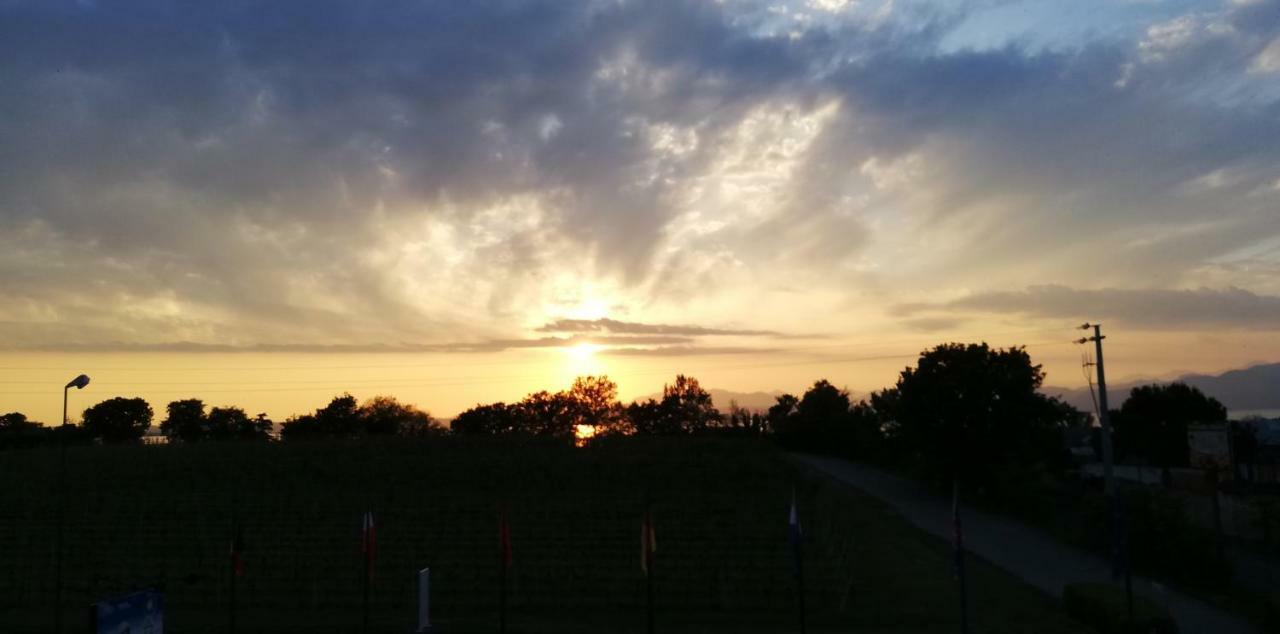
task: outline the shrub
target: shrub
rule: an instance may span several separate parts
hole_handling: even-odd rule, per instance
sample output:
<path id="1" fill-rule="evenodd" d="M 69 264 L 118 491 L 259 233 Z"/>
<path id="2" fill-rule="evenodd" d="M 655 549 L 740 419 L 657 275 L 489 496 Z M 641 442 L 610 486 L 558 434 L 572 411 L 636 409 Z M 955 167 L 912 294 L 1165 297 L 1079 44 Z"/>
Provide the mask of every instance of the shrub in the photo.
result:
<path id="1" fill-rule="evenodd" d="M 1133 621 L 1128 620 L 1125 588 L 1108 584 L 1081 583 L 1067 585 L 1063 593 L 1063 606 L 1068 615 L 1096 629 L 1102 634 L 1177 634 L 1177 627 L 1166 608 L 1144 597 L 1134 595 L 1133 600 Z"/>

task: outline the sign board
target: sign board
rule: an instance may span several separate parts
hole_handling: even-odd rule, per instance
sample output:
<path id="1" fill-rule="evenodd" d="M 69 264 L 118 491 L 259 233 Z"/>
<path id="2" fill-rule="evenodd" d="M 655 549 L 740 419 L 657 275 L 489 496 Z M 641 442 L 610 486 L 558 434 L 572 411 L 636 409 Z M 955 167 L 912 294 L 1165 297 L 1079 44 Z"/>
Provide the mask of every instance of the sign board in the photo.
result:
<path id="1" fill-rule="evenodd" d="M 96 634 L 163 634 L 163 594 L 148 590 L 100 601 L 91 606 L 92 631 Z"/>
<path id="2" fill-rule="evenodd" d="M 418 599 L 417 632 L 421 633 L 430 631 L 429 604 L 430 574 L 429 568 L 424 568 L 418 572 Z"/>
<path id="3" fill-rule="evenodd" d="M 1203 469 L 1216 467 L 1228 474 L 1231 467 L 1231 452 L 1229 431 L 1227 425 L 1190 425 L 1188 431 L 1189 461 L 1192 467 Z"/>

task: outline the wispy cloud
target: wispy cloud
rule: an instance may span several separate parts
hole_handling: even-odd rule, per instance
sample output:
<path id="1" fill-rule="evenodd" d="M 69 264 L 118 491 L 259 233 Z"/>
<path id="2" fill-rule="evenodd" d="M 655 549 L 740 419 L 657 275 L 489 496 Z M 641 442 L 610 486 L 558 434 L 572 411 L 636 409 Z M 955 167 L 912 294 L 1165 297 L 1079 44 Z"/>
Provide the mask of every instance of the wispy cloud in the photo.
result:
<path id="1" fill-rule="evenodd" d="M 777 331 L 763 330 L 714 328 L 686 325 L 649 324 L 634 322 L 628 322 L 605 318 L 591 320 L 573 319 L 561 319 L 547 324 L 537 329 L 540 332 L 581 333 L 652 334 L 692 336 L 781 336 Z"/>
<path id="2" fill-rule="evenodd" d="M 1160 289 L 1077 289 L 1056 285 L 1030 287 L 1021 291 L 975 293 L 958 299 L 937 303 L 913 303 L 896 306 L 896 313 L 907 315 L 930 314 L 948 315 L 981 313 L 1012 314 L 1032 317 L 1103 321 L 1117 321 L 1130 326 L 1151 329 L 1239 328 L 1274 330 L 1280 329 L 1280 297 L 1258 294 L 1235 288 L 1223 290 L 1205 289 L 1176 290 Z"/>

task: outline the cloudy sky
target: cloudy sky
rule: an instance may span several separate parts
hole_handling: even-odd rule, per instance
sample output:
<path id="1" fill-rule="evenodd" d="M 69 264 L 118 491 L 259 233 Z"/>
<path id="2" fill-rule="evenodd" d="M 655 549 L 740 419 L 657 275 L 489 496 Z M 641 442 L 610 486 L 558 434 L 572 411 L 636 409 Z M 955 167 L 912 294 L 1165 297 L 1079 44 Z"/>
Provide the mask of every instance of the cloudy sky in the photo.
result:
<path id="1" fill-rule="evenodd" d="M 197 396 L 285 415 L 316 406 L 336 391 L 395 394 L 447 416 L 479 400 L 515 399 L 530 389 L 557 389 L 578 372 L 609 372 L 629 397 L 655 391 L 678 370 L 725 389 L 797 389 L 823 375 L 858 392 L 882 387 L 924 346 L 952 339 L 1026 345 L 1059 386 L 1083 383 L 1072 326 L 1089 319 L 1107 326 L 1109 374 L 1158 377 L 1280 360 L 1280 2 L 1273 0 L 948 0 L 837 0 L 237 2 L 0 0 L 0 406 L 56 421 L 64 374 L 88 370 L 96 381 L 80 400 L 141 393 L 160 409 L 168 397 Z"/>

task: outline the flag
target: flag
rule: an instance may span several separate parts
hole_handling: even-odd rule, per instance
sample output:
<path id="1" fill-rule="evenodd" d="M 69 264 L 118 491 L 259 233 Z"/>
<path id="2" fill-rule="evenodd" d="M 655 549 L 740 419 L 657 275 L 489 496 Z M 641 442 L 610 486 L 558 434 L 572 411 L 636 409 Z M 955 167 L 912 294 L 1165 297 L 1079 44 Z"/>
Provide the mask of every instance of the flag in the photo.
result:
<path id="1" fill-rule="evenodd" d="M 244 551 L 243 530 L 237 523 L 234 529 L 230 547 L 230 554 L 233 572 L 235 576 L 243 576 L 244 572 L 244 566 L 243 555 Z"/>
<path id="2" fill-rule="evenodd" d="M 802 554 L 801 548 L 803 535 L 802 528 L 798 515 L 795 492 L 793 488 L 793 497 L 790 509 L 788 531 L 793 553 L 793 563 L 795 572 L 798 576 L 801 570 Z"/>
<path id="3" fill-rule="evenodd" d="M 645 575 L 649 575 L 649 565 L 656 550 L 656 536 L 652 516 L 647 508 L 642 518 L 642 523 L 640 539 L 641 551 L 640 565 L 642 571 Z"/>
<path id="4" fill-rule="evenodd" d="M 362 531 L 361 550 L 364 556 L 367 574 L 369 577 L 373 577 L 374 563 L 376 556 L 376 530 L 374 516 L 371 511 L 367 511 L 363 517 Z"/>
<path id="5" fill-rule="evenodd" d="M 510 531 L 506 511 L 504 509 L 499 511 L 499 547 L 501 560 L 503 568 L 510 568 L 512 561 L 512 550 L 510 538 Z"/>

